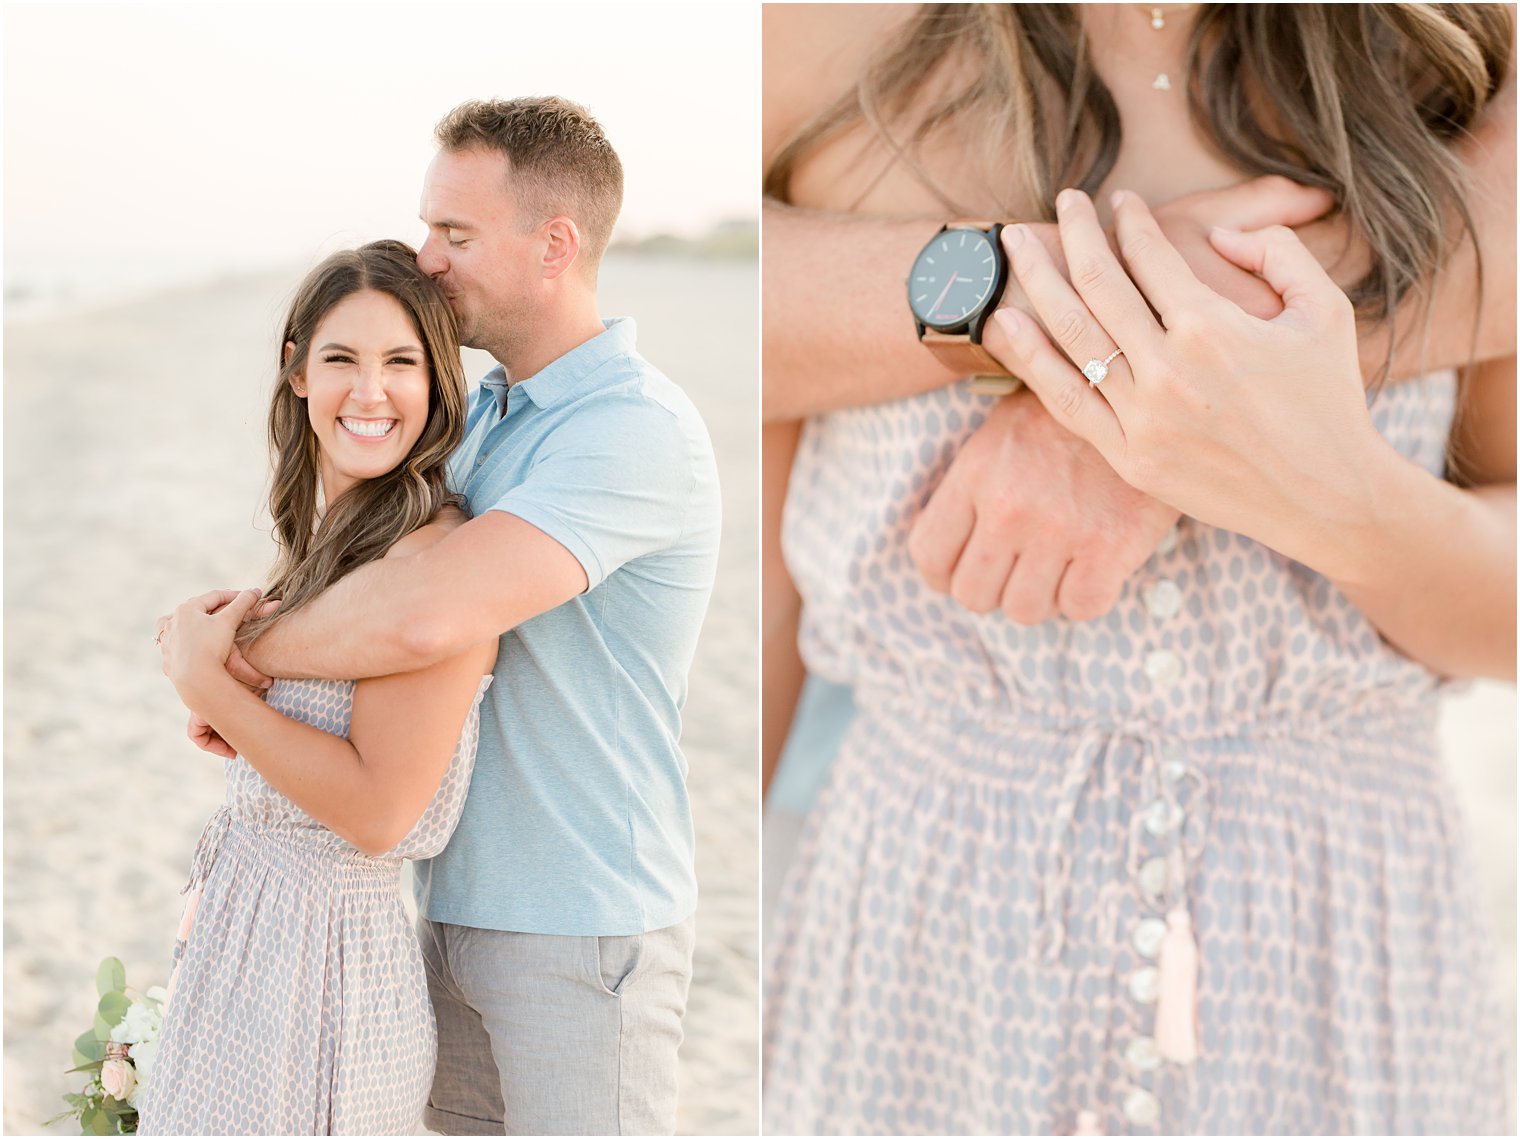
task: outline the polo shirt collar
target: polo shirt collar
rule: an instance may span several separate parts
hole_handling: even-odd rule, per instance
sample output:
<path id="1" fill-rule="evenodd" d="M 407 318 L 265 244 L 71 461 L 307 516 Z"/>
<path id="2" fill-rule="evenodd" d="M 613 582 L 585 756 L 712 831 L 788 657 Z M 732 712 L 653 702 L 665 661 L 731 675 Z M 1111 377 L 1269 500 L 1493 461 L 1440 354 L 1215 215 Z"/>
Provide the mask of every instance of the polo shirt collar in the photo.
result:
<path id="1" fill-rule="evenodd" d="M 603 321 L 604 331 L 559 357 L 533 375 L 517 382 L 513 387 L 521 390 L 541 410 L 571 399 L 592 382 L 596 373 L 609 361 L 632 354 L 635 350 L 635 323 L 632 318 L 622 317 Z M 482 386 L 492 392 L 499 408 L 505 405 L 508 383 L 503 366 L 497 365 L 481 380 Z"/>

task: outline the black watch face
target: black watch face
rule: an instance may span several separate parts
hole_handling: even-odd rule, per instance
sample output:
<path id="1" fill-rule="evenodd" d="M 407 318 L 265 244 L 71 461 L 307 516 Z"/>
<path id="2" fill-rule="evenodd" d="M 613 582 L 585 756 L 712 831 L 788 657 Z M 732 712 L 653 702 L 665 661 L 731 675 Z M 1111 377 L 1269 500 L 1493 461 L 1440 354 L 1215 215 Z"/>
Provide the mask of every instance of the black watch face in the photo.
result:
<path id="1" fill-rule="evenodd" d="M 1000 261 L 986 232 L 968 228 L 953 228 L 940 233 L 920 253 L 909 272 L 908 289 L 910 307 L 916 318 L 928 326 L 944 332 L 965 325 L 988 304 L 1001 277 Z"/>

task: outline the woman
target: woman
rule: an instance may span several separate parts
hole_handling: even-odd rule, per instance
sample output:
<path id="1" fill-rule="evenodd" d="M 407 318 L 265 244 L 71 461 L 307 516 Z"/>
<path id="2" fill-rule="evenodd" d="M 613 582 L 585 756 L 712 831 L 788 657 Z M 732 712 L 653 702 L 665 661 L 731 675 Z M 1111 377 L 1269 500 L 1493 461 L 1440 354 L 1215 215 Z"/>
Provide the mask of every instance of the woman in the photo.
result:
<path id="1" fill-rule="evenodd" d="M 496 653 L 493 641 L 416 673 L 360 681 L 276 680 L 263 700 L 230 677 L 225 666 L 241 635 L 242 644 L 373 558 L 409 556 L 438 540 L 465 519 L 446 482 L 446 460 L 463 435 L 465 391 L 452 312 L 407 245 L 387 241 L 332 255 L 301 284 L 287 320 L 269 427 L 275 469 L 270 502 L 281 551 L 262 612 L 257 591 L 246 591 L 209 616 L 184 605 L 159 629 L 165 672 L 186 704 L 227 746 L 228 802 L 210 820 L 195 855 L 161 1043 L 139 1123 L 141 1134 L 410 1134 L 419 1120 L 434 1068 L 434 1031 L 422 961 L 398 893 L 401 860 L 438 854 L 459 818 L 474 762 L 479 706 Z"/>
<path id="2" fill-rule="evenodd" d="M 959 384 L 810 420 L 792 473 L 784 523 L 787 561 L 805 603 L 801 645 L 811 671 L 851 687 L 856 709 L 785 892 L 766 994 L 766 1130 L 781 1133 L 1460 1133 L 1504 1131 L 1508 1123 L 1504 1030 L 1467 856 L 1433 737 L 1442 676 L 1512 675 L 1514 650 L 1513 418 L 1477 414 L 1514 384 L 1514 326 L 1485 342 L 1458 386 L 1449 372 L 1383 385 L 1367 409 L 1349 309 L 1299 247 L 1273 232 L 1209 236 L 1214 259 L 1273 290 L 1283 314 L 1249 318 L 1201 285 L 1144 206 L 1262 174 L 1286 174 L 1329 191 L 1368 249 L 1348 292 L 1368 319 L 1389 318 L 1451 263 L 1469 200 L 1447 148 L 1475 124 L 1508 70 L 1512 16 L 1499 7 L 965 5 L 873 14 L 851 10 L 852 33 L 804 50 L 857 63 L 864 75 L 773 152 L 769 189 L 804 207 L 926 217 L 1046 218 L 1078 285 L 1068 285 L 1029 226 L 1009 254 L 1033 318 L 1012 313 L 988 345 L 1140 492 L 1161 538 L 1103 617 L 1071 619 L 1062 586 L 1075 562 L 976 551 L 977 533 L 943 526 L 916 547 L 943 599 L 916 572 L 908 539 L 950 481 L 945 469 L 1001 405 Z M 1115 190 L 1122 264 L 1108 254 L 1097 209 Z M 1441 480 L 1454 415 L 1463 489 Z M 1077 369 L 1108 360 L 1095 388 Z"/>

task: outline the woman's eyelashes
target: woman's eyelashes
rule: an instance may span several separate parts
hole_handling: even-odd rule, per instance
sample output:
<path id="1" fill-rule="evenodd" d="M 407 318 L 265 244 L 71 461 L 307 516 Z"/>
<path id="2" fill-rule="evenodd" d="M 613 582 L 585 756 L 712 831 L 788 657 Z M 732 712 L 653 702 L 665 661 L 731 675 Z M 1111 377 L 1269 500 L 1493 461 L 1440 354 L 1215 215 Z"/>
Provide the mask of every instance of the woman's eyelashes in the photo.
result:
<path id="1" fill-rule="evenodd" d="M 322 362 L 327 364 L 348 363 L 355 363 L 354 357 L 343 354 L 332 354 L 322 356 Z M 396 356 L 389 358 L 384 362 L 388 365 L 415 366 L 420 362 L 415 358 L 408 356 Z"/>

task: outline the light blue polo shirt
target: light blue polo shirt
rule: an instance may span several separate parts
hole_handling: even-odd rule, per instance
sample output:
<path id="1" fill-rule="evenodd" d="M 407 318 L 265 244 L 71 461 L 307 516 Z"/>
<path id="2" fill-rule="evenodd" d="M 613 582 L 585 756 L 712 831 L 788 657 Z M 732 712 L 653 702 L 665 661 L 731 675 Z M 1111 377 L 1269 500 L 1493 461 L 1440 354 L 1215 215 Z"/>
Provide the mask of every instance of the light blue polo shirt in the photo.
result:
<path id="1" fill-rule="evenodd" d="M 556 935 L 626 935 L 662 928 L 685 919 L 695 909 L 694 834 L 679 738 L 690 665 L 712 588 L 721 526 L 716 464 L 706 427 L 687 395 L 636 353 L 634 321 L 617 318 L 602 333 L 509 388 L 501 367 L 489 373 L 473 396 L 465 439 L 450 462 L 451 482 L 467 496 L 475 516 L 496 509 L 516 515 L 560 542 L 578 559 L 588 577 L 588 591 L 502 635 L 493 683 L 485 695 L 477 760 L 461 822 L 442 855 L 415 865 L 418 910 L 432 920 L 481 928 Z"/>

